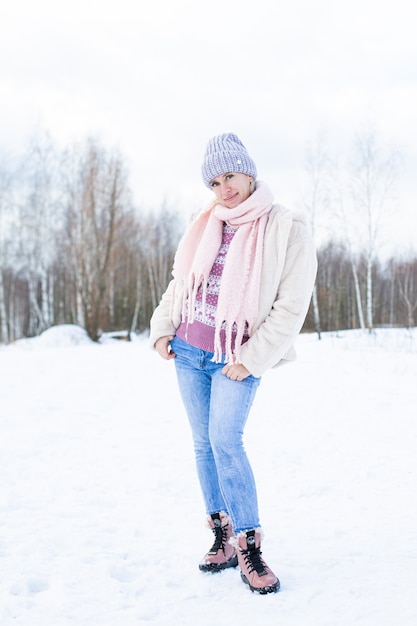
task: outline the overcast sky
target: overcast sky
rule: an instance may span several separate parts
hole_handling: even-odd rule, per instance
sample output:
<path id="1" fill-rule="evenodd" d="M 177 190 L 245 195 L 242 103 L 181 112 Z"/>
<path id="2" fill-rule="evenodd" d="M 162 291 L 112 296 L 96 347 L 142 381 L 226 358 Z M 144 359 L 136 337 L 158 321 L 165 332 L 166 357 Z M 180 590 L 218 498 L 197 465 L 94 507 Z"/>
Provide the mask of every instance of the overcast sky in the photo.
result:
<path id="1" fill-rule="evenodd" d="M 0 12 L 0 152 L 13 154 L 23 150 L 34 133 L 47 130 L 62 147 L 91 135 L 99 138 L 108 147 L 118 146 L 128 162 L 136 202 L 157 207 L 166 199 L 168 204 L 189 211 L 202 206 L 211 198 L 200 179 L 200 166 L 207 139 L 221 132 L 236 132 L 258 165 L 258 177 L 269 183 L 277 200 L 293 208 L 300 200 L 306 150 L 321 128 L 325 130 L 331 154 L 343 159 L 356 134 L 371 122 L 376 128 L 381 144 L 401 150 L 404 170 L 399 180 L 399 221 L 404 225 L 401 242 L 413 239 L 409 223 L 415 216 L 417 194 L 417 3 L 413 0 L 351 0 L 342 3 L 335 0 L 253 0 L 116 0 L 3 0 Z"/>

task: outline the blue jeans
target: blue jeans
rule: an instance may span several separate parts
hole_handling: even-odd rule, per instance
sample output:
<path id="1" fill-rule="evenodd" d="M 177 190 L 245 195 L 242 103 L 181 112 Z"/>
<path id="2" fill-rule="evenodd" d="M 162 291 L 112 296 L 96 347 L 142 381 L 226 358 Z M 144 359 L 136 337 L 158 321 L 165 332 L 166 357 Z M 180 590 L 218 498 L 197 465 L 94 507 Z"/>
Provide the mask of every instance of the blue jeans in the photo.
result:
<path id="1" fill-rule="evenodd" d="M 242 381 L 232 381 L 220 372 L 225 365 L 212 362 L 213 353 L 198 349 L 176 337 L 171 342 L 172 349 L 176 354 L 175 363 L 180 392 L 191 426 L 198 475 L 205 503 L 207 514 L 224 511 L 230 516 L 235 533 L 259 527 L 257 494 L 253 473 L 243 446 L 243 430 L 257 389 L 261 379 L 250 376 Z"/>

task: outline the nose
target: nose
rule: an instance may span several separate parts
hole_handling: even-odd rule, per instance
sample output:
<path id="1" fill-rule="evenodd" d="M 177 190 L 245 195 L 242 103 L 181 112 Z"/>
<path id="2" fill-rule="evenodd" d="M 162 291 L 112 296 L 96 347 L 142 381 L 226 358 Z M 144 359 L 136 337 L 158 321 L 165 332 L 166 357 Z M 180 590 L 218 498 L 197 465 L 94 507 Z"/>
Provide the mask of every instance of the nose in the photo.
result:
<path id="1" fill-rule="evenodd" d="M 223 195 L 230 189 L 230 186 L 229 181 L 221 181 L 221 191 Z"/>

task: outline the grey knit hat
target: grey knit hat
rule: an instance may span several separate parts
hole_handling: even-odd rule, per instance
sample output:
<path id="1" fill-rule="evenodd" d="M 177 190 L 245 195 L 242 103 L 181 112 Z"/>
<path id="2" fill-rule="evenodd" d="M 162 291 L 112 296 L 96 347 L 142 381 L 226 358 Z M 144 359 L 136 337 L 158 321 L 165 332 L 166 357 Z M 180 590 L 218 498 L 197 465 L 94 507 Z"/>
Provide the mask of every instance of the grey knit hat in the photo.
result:
<path id="1" fill-rule="evenodd" d="M 207 145 L 202 166 L 202 176 L 205 185 L 210 188 L 210 182 L 219 175 L 231 172 L 242 173 L 249 175 L 256 179 L 257 173 L 256 165 L 249 155 L 245 147 L 236 135 L 231 133 L 226 133 L 214 137 L 210 139 Z"/>

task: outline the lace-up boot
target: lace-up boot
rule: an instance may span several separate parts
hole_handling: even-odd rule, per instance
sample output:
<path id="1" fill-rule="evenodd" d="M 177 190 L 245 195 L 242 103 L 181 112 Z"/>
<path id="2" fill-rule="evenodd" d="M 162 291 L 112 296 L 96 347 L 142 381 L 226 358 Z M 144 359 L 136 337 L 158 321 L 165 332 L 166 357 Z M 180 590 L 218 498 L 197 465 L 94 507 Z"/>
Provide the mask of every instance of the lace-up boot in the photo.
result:
<path id="1" fill-rule="evenodd" d="M 238 560 L 241 571 L 241 577 L 244 583 L 248 585 L 252 592 L 263 594 L 274 593 L 278 591 L 281 583 L 262 558 L 261 545 L 261 532 L 258 530 L 251 530 L 246 532 L 240 533 L 232 540 L 236 548 Z"/>
<path id="2" fill-rule="evenodd" d="M 213 532 L 215 538 L 212 546 L 199 565 L 200 571 L 215 573 L 231 567 L 236 567 L 238 564 L 235 547 L 230 544 L 229 539 L 234 535 L 229 517 L 224 513 L 215 513 L 210 516 L 208 520 L 209 526 Z"/>

